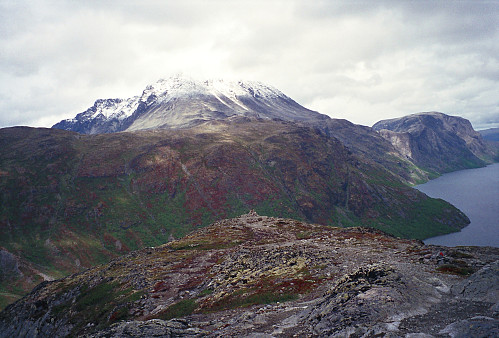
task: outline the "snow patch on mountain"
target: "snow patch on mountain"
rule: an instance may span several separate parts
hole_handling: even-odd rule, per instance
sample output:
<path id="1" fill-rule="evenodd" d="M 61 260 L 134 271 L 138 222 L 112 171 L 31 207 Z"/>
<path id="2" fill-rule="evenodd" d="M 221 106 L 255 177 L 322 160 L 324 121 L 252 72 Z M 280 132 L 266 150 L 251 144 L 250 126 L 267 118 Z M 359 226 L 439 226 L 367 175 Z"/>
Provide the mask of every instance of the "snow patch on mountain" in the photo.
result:
<path id="1" fill-rule="evenodd" d="M 117 99 L 97 100 L 94 105 L 95 111 L 87 118 L 91 119 L 96 118 L 100 115 L 106 119 L 113 119 L 115 118 L 121 120 L 132 115 L 137 109 L 139 102 L 139 97 L 136 96 L 128 99 Z"/>
<path id="2" fill-rule="evenodd" d="M 174 76 L 167 79 L 160 79 L 155 83 L 146 87 L 142 94 L 140 101 L 150 104 L 152 100 L 148 99 L 152 96 L 156 98 L 156 102 L 166 102 L 174 98 L 198 95 L 207 95 L 211 94 L 217 97 L 222 103 L 227 104 L 220 97 L 226 97 L 235 102 L 240 101 L 236 98 L 243 96 L 265 99 L 271 99 L 279 97 L 287 97 L 281 92 L 274 88 L 255 81 L 226 81 L 221 79 L 213 80 L 199 81 L 183 76 Z"/>

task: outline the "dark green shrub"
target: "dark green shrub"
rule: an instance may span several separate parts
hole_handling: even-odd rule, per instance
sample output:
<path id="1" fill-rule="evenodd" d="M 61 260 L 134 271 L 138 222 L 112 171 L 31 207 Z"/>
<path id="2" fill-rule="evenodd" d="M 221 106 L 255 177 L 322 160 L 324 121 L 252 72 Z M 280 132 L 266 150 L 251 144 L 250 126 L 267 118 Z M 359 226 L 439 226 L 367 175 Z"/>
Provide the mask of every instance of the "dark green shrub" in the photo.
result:
<path id="1" fill-rule="evenodd" d="M 186 316 L 192 314 L 197 307 L 195 300 L 191 299 L 184 299 L 168 307 L 166 310 L 162 311 L 158 317 L 159 319 L 168 320 L 174 318 L 178 318 Z"/>

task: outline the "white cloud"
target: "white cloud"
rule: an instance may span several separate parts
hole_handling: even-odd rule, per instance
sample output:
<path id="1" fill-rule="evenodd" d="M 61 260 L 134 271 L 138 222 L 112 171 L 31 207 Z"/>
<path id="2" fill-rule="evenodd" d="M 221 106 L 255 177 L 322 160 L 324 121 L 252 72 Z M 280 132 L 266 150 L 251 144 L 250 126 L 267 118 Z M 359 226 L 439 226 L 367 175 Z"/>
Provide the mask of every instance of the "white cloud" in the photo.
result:
<path id="1" fill-rule="evenodd" d="M 435 110 L 468 118 L 477 126 L 499 123 L 499 31 L 497 24 L 499 5 L 495 2 L 469 2 L 337 1 L 141 1 L 139 6 L 135 1 L 0 1 L 0 126 L 18 125 L 49 126 L 63 118 L 71 117 L 91 106 L 96 98 L 125 97 L 139 94 L 147 84 L 165 76 L 180 72 L 196 77 L 237 78 L 259 80 L 274 85 L 303 105 L 330 115 L 369 125 L 379 120 L 421 111 Z"/>

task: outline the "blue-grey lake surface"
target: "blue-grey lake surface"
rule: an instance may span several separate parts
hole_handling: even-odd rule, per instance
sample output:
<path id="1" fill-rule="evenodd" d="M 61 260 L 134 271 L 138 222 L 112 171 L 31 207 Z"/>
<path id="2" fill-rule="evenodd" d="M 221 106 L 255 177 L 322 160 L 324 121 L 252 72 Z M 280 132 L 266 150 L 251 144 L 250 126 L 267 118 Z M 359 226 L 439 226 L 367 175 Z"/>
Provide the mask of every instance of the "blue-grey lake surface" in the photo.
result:
<path id="1" fill-rule="evenodd" d="M 424 241 L 427 244 L 435 244 L 449 246 L 467 245 L 480 246 L 490 246 L 499 247 L 499 162 L 483 168 L 464 170 L 445 174 L 438 178 L 421 185 L 414 187 L 431 197 L 441 198 L 451 203 L 465 213 L 471 220 L 470 224 L 459 232 L 431 238 Z"/>

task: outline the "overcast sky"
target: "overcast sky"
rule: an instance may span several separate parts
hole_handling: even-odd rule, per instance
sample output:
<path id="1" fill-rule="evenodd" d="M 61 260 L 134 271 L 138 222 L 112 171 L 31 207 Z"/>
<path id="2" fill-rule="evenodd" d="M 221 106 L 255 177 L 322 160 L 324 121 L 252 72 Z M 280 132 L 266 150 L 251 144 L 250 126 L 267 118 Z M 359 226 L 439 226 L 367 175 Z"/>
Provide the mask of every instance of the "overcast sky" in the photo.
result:
<path id="1" fill-rule="evenodd" d="M 140 94 L 146 85 L 179 72 L 199 79 L 214 78 L 257 80 L 276 87 L 302 105 L 337 118 L 345 118 L 355 123 L 369 125 L 379 120 L 424 111 L 437 111 L 468 118 L 477 129 L 499 125 L 499 1 L 314 1 L 310 0 L 256 1 L 187 1 L 144 0 L 96 1 L 0 0 L 0 127 L 23 125 L 48 127 L 64 118 L 70 118 L 90 107 L 97 98 L 125 98 Z"/>

